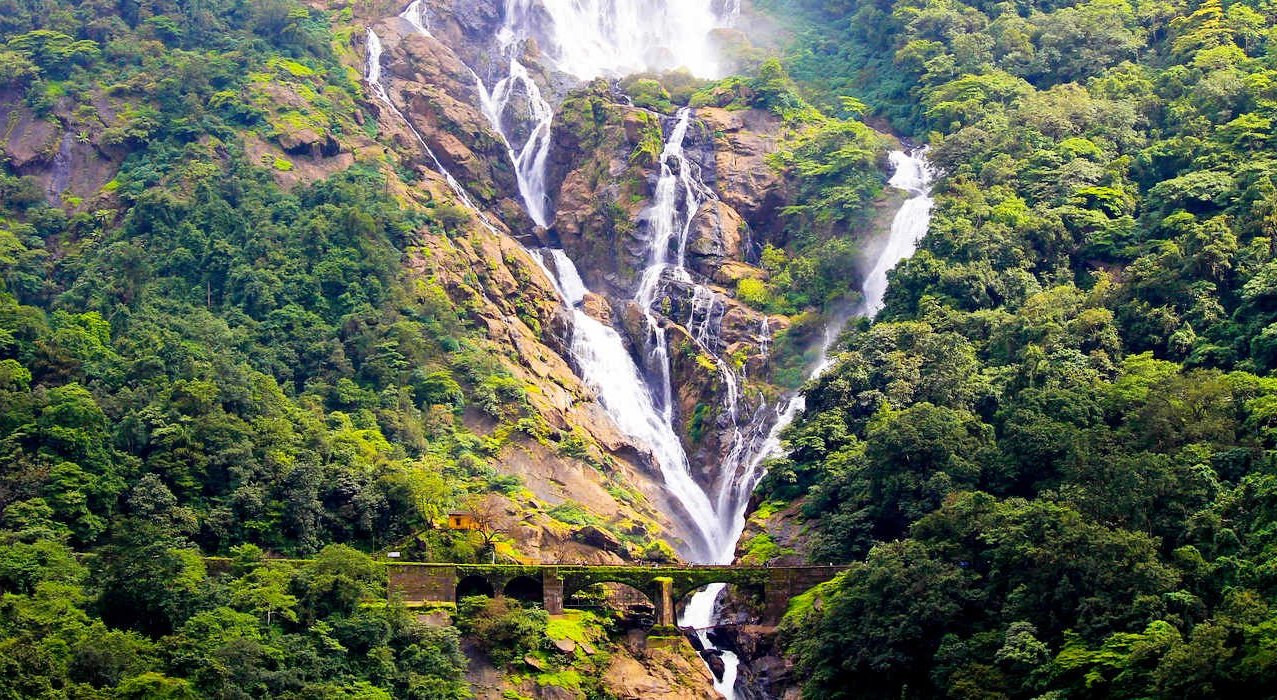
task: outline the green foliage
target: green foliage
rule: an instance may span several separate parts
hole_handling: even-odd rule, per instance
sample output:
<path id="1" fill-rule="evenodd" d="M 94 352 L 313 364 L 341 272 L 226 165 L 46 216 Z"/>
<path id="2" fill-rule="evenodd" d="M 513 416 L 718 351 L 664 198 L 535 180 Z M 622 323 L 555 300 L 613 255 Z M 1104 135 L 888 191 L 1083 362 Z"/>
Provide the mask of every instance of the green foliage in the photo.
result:
<path id="1" fill-rule="evenodd" d="M 509 667 L 531 653 L 542 649 L 548 642 L 547 632 L 548 616 L 544 610 L 524 608 L 518 601 L 508 598 L 470 597 L 458 602 L 458 628 L 476 639 L 480 648 L 497 667 Z"/>
<path id="2" fill-rule="evenodd" d="M 624 88 L 636 106 L 663 113 L 671 113 L 674 109 L 670 94 L 658 81 L 648 78 L 639 78 L 626 83 Z"/>
<path id="3" fill-rule="evenodd" d="M 398 606 L 333 605 L 347 589 L 359 595 L 385 595 L 374 586 L 385 578 L 364 554 L 332 548 L 304 567 L 265 561 L 245 550 L 231 573 L 210 579 L 201 560 L 160 542 L 151 548 L 120 544 L 91 557 L 92 578 L 64 546 L 46 539 L 0 543 L 0 572 L 6 589 L 0 646 L 7 688 L 20 698 L 67 692 L 86 697 L 190 698 L 207 697 L 309 697 L 345 689 L 362 697 L 469 698 L 457 630 L 426 627 Z M 95 604 L 110 622 L 144 629 L 144 633 L 108 628 L 94 614 Z M 134 523 L 139 541 L 158 536 L 143 523 Z"/>
<path id="4" fill-rule="evenodd" d="M 1199 697 L 1258 694 L 1274 677 L 1266 655 L 1274 593 L 1266 574 L 1271 508 L 1229 521 L 1265 499 L 1277 455 L 1273 426 L 1275 192 L 1272 115 L 1272 8 L 1261 3 L 1150 5 L 1100 0 L 1016 6 L 982 2 L 786 3 L 798 32 L 784 64 L 808 98 L 831 110 L 841 94 L 855 94 L 906 133 L 930 134 L 932 159 L 943 171 L 929 234 L 916 256 L 893 271 L 885 312 L 846 335 L 834 368 L 810 387 L 807 411 L 785 435 L 790 452 L 772 464 L 763 489 L 774 498 L 802 498 L 812 559 L 857 561 L 851 572 L 795 607 L 786 633 L 809 697 L 902 697 Z M 775 288 L 790 262 L 770 250 L 763 258 Z"/>

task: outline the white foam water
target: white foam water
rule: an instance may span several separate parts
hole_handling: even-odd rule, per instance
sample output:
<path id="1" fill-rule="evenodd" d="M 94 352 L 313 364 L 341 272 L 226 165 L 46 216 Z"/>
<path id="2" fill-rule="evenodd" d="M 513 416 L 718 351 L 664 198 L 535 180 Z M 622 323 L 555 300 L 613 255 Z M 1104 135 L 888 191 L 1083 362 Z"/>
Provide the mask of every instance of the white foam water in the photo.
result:
<path id="1" fill-rule="evenodd" d="M 716 10 L 714 0 L 511 0 L 506 4 L 507 22 L 520 27 L 538 27 L 535 35 L 556 68 L 582 80 L 605 76 L 618 77 L 650 70 L 686 69 L 698 77 L 719 78 L 724 69 L 714 45 L 713 31 L 732 25 L 740 13 L 740 1 L 735 0 Z"/>

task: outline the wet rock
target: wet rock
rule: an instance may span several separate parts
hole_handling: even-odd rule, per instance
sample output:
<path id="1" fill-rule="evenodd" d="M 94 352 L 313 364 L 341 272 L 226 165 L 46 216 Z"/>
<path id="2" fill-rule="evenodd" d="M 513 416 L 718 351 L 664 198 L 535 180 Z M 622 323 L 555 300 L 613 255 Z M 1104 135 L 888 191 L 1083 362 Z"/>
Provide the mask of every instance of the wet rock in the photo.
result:
<path id="1" fill-rule="evenodd" d="M 725 671 L 725 665 L 721 651 L 714 649 L 701 651 L 701 656 L 710 670 L 717 679 L 722 679 Z"/>

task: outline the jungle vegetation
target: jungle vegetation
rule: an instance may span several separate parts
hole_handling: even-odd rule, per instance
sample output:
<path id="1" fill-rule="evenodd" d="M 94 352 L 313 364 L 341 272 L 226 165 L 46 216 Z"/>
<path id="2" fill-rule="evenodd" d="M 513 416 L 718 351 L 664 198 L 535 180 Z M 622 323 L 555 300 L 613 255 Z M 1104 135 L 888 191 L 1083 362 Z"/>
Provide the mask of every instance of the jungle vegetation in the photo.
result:
<path id="1" fill-rule="evenodd" d="M 1277 672 L 1277 587 L 1271 574 L 1277 499 L 1277 290 L 1277 7 L 1260 0 L 1130 3 L 1119 0 L 1008 3 L 948 0 L 767 3 L 797 19 L 786 66 L 817 104 L 856 94 L 899 131 L 928 140 L 942 173 L 931 231 L 917 255 L 893 272 L 886 309 L 876 324 L 859 323 L 844 337 L 834 369 L 811 385 L 807 412 L 785 436 L 792 453 L 772 466 L 764 495 L 782 501 L 802 498 L 813 559 L 854 562 L 851 570 L 795 607 L 788 621 L 788 642 L 808 697 L 1258 697 L 1270 695 Z"/>

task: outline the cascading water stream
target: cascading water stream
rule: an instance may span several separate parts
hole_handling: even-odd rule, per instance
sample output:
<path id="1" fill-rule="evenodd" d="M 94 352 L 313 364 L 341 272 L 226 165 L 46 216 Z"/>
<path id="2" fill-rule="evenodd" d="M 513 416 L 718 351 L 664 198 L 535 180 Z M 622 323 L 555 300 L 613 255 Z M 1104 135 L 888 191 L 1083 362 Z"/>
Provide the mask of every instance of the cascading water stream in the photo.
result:
<path id="1" fill-rule="evenodd" d="M 572 358 L 584 381 L 597 392 L 601 404 L 626 435 L 651 451 L 660 467 L 668 489 L 692 520 L 687 555 L 697 561 L 711 560 L 722 547 L 721 523 L 706 492 L 691 478 L 689 462 L 675 430 L 668 350 L 661 331 L 661 342 L 653 344 L 653 364 L 663 368 L 662 392 L 654 397 L 615 331 L 584 314 L 577 306 L 587 291 L 563 250 L 546 250 L 541 261 L 574 313 Z M 507 63 L 507 72 L 489 90 L 477 71 L 471 69 L 479 96 L 480 108 L 497 133 L 505 140 L 526 210 L 536 225 L 547 226 L 553 217 L 545 184 L 554 110 L 517 56 L 521 46 L 530 38 L 532 4 L 527 0 L 506 0 L 504 20 L 496 36 L 495 50 Z M 711 17 L 699 16 L 698 23 L 670 22 L 667 15 L 686 18 L 686 6 L 649 14 L 651 0 L 603 0 L 607 7 L 578 7 L 575 0 L 542 0 L 541 6 L 552 17 L 554 44 L 569 61 L 580 53 L 571 48 L 583 42 L 601 41 L 612 24 L 623 24 L 632 15 L 636 26 L 643 26 L 638 18 L 665 17 L 664 30 L 715 26 L 709 4 L 696 0 L 688 6 L 698 6 Z M 657 207 L 659 225 L 669 228 L 665 248 L 677 229 L 679 249 L 677 270 L 686 278 L 683 260 L 690 220 L 700 202 L 689 209 L 688 221 L 676 226 L 670 218 L 678 205 Z M 400 16 L 418 32 L 429 36 L 429 23 L 420 0 L 413 1 Z M 683 174 L 688 171 L 681 149 L 691 112 L 681 118 L 682 134 L 674 141 Z M 698 181 L 686 176 L 677 184 L 703 198 L 709 191 Z M 596 18 L 613 17 L 613 23 L 575 24 L 581 11 Z M 731 402 L 736 403 L 735 377 L 729 375 Z M 520 143 L 514 132 L 523 126 L 529 136 Z M 559 70 L 580 75 L 557 60 Z M 617 71 L 631 67 L 618 62 Z M 652 329 L 657 321 L 649 312 Z M 610 71 L 600 66 L 597 75 Z M 671 201 L 680 194 L 671 190 Z M 652 284 L 659 287 L 659 274 Z"/>
<path id="2" fill-rule="evenodd" d="M 530 218 L 539 226 L 548 226 L 552 218 L 551 203 L 547 194 L 546 166 L 551 144 L 554 108 L 544 97 L 540 88 L 518 56 L 518 51 L 528 37 L 525 30 L 521 30 L 527 13 L 522 0 L 507 0 L 503 25 L 497 35 L 497 52 L 508 61 L 507 75 L 496 82 L 490 92 L 480 77 L 473 70 L 480 95 L 481 108 L 485 116 L 505 141 L 515 170 L 519 190 Z M 530 128 L 526 139 L 520 145 L 508 126 L 510 122 L 527 124 Z M 514 98 L 522 93 L 527 114 L 510 113 Z"/>
<path id="3" fill-rule="evenodd" d="M 928 229 L 934 202 L 930 193 L 936 173 L 926 157 L 928 148 L 922 147 L 909 152 L 895 151 L 888 156 L 894 172 L 887 184 L 910 195 L 895 216 L 885 245 L 862 285 L 862 301 L 850 317 L 874 318 L 882 310 L 888 285 L 888 273 L 902 261 L 911 257 Z M 779 435 L 805 407 L 805 398 L 799 393 L 793 397 L 780 412 L 765 444 L 754 456 L 751 466 L 741 484 L 742 493 L 751 493 L 761 475 L 758 470 L 762 462 L 780 452 Z M 839 322 L 827 328 L 819 354 L 819 360 L 808 375 L 809 380 L 817 378 L 830 368 L 833 361 L 829 353 L 844 324 Z M 743 532 L 744 514 L 743 509 L 738 517 L 739 525 L 733 524 L 731 531 L 736 533 L 739 526 Z"/>
<path id="4" fill-rule="evenodd" d="M 565 303 L 573 312 L 571 355 L 583 380 L 597 393 L 600 402 L 621 431 L 638 444 L 651 449 L 665 480 L 665 486 L 686 511 L 697 540 L 687 544 L 696 552 L 708 552 L 722 535 L 711 526 L 718 521 L 708 498 L 692 478 L 686 456 L 672 426 L 654 404 L 639 369 L 616 331 L 585 313 L 581 307 L 588 291 L 571 259 L 559 248 L 533 251 Z"/>

